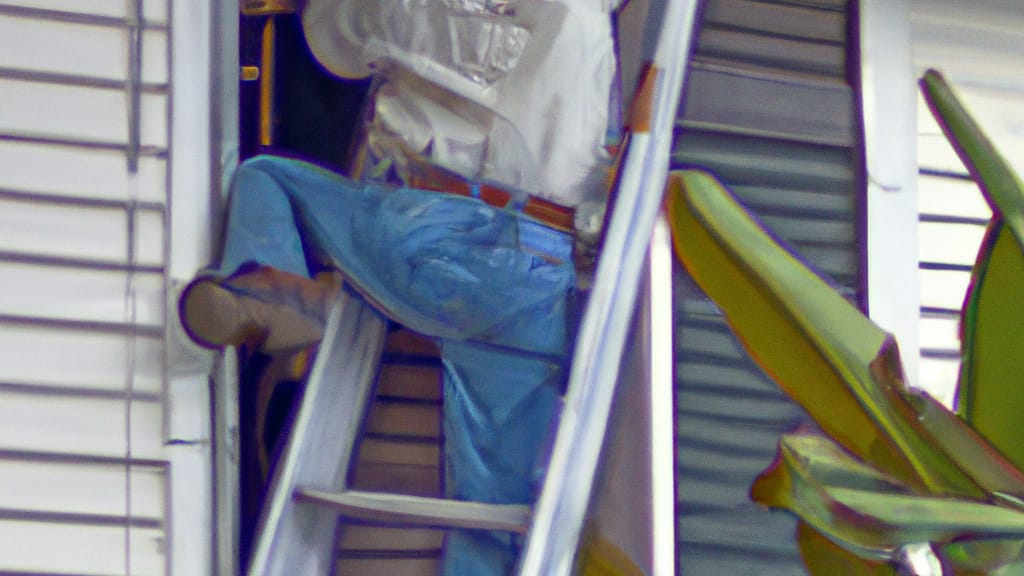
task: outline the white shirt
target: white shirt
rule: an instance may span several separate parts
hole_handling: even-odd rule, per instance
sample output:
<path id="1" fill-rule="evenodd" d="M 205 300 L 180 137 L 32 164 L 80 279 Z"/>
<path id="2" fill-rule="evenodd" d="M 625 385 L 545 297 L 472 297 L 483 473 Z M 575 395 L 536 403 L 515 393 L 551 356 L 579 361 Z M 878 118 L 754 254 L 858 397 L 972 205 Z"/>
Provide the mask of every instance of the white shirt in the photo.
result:
<path id="1" fill-rule="evenodd" d="M 363 77 L 379 69 L 394 82 L 385 94 L 392 125 L 414 149 L 422 145 L 432 161 L 470 177 L 483 177 L 572 208 L 585 201 L 603 202 L 610 159 L 605 147 L 609 118 L 609 103 L 616 67 L 609 0 L 309 0 L 302 17 L 306 36 L 315 57 L 329 70 L 343 77 Z M 451 94 L 443 100 L 414 89 L 415 83 L 401 80 L 403 73 L 387 72 L 395 64 Z"/>

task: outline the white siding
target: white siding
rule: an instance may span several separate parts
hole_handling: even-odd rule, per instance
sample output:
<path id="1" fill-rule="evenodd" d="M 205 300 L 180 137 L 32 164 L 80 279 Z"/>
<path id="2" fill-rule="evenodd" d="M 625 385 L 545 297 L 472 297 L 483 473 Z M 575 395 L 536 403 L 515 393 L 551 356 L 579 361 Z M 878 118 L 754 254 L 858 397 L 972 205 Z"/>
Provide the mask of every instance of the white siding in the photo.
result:
<path id="1" fill-rule="evenodd" d="M 138 139 L 134 138 L 130 73 L 132 2 L 107 0 L 0 0 L 0 316 L 0 573 L 123 575 L 165 575 L 168 568 L 168 466 L 164 445 L 164 339 L 166 287 L 169 78 L 167 1 L 143 1 L 138 108 Z"/>

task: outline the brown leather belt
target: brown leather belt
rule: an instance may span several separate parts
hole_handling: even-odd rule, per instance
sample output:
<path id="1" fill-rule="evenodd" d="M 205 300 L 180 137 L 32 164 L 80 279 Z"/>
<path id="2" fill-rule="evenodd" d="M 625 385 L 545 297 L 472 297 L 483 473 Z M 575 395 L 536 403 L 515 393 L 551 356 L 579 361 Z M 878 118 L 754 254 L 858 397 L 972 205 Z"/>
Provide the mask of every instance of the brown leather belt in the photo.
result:
<path id="1" fill-rule="evenodd" d="M 416 188 L 450 193 L 463 196 L 475 197 L 492 206 L 503 208 L 508 207 L 513 198 L 512 194 L 501 188 L 490 184 L 473 185 L 458 176 L 436 167 L 427 171 L 419 167 L 410 178 L 409 186 Z M 572 233 L 575 229 L 574 209 L 562 206 L 534 196 L 530 196 L 521 210 L 524 214 L 554 229 Z"/>

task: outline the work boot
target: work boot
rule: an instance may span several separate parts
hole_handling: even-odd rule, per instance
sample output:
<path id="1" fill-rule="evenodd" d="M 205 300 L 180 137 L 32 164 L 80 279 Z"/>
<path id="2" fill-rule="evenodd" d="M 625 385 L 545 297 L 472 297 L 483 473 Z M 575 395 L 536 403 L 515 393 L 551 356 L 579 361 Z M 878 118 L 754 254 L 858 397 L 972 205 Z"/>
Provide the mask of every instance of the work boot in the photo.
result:
<path id="1" fill-rule="evenodd" d="M 243 271 L 227 279 L 199 278 L 186 288 L 179 303 L 179 311 L 185 331 L 199 345 L 214 349 L 246 343 L 255 345 L 265 352 L 273 352 L 295 349 L 317 342 L 322 338 L 328 314 L 341 289 L 341 276 L 336 272 L 325 272 L 312 279 L 264 266 Z"/>

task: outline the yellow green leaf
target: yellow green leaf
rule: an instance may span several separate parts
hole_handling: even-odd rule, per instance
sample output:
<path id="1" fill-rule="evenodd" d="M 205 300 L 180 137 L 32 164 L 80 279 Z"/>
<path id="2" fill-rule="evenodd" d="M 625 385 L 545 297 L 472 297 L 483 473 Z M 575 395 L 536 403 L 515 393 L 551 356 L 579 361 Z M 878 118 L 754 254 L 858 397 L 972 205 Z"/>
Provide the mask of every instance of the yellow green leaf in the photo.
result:
<path id="1" fill-rule="evenodd" d="M 577 573 L 581 576 L 642 576 L 644 572 L 629 554 L 606 537 L 600 534 L 596 525 L 592 525 L 587 528 L 581 542 L 577 563 Z"/>
<path id="2" fill-rule="evenodd" d="M 918 391 L 906 391 L 903 396 L 914 408 L 919 422 L 928 432 L 932 442 L 948 456 L 950 460 L 964 471 L 998 502 L 1024 510 L 1024 474 L 1003 456 L 968 424 L 926 393 Z"/>
<path id="3" fill-rule="evenodd" d="M 895 341 L 789 252 L 782 248 L 711 175 L 695 169 L 672 173 L 669 183 L 669 207 L 675 251 L 696 281 L 719 306 L 750 354 L 794 400 L 803 406 L 825 432 L 853 454 L 920 492 L 985 499 L 985 492 L 936 448 L 916 419 L 913 407 L 904 399 L 901 367 Z"/>
<path id="4" fill-rule="evenodd" d="M 862 558 L 880 560 L 892 558 L 906 545 L 924 543 L 948 544 L 966 539 L 1024 539 L 1024 511 L 959 498 L 926 496 L 912 493 L 905 487 L 898 485 L 857 460 L 826 438 L 812 434 L 785 435 L 779 443 L 779 454 L 774 465 L 755 482 L 751 495 L 758 501 L 770 506 L 783 507 L 795 512 L 803 521 L 848 551 Z M 1004 556 L 992 557 L 1000 564 L 1005 563 Z M 986 558 L 973 558 L 978 564 Z"/>
<path id="5" fill-rule="evenodd" d="M 802 521 L 798 523 L 797 539 L 802 558 L 810 573 L 816 576 L 896 576 L 896 572 L 893 566 L 887 562 L 865 559 L 850 552 L 837 545 L 812 527 Z"/>
<path id="6" fill-rule="evenodd" d="M 944 78 L 937 71 L 928 71 L 920 81 L 924 96 L 943 131 L 978 184 L 993 210 L 993 219 L 979 253 L 962 316 L 963 358 L 957 401 L 958 412 L 1013 463 L 1019 468 L 1024 467 L 1024 444 L 1021 440 L 1020 416 L 1024 411 L 1024 353 L 1024 308 L 1021 304 L 1024 282 L 1024 188 L 1019 177 L 994 146 L 958 99 Z"/>
<path id="7" fill-rule="evenodd" d="M 985 576 L 1024 576 L 1024 561 L 1019 561 L 1007 565 L 992 571 Z M 974 576 L 965 574 L 964 576 Z"/>
<path id="8" fill-rule="evenodd" d="M 1017 562 L 1021 557 L 1024 550 L 1024 539 L 973 539 L 953 542 L 940 547 L 940 552 L 954 570 L 956 576 L 993 575 L 1008 576 L 1012 574 L 1024 576 L 1024 572 L 1020 572 L 1024 565 Z"/>
<path id="9" fill-rule="evenodd" d="M 1024 412 L 1024 320 L 1024 254 L 1008 226 L 998 222 L 990 229 L 974 272 L 965 308 L 964 319 L 963 361 L 958 393 L 958 410 L 963 417 L 1017 467 L 1024 470 L 1024 444 L 1021 440 L 1021 416 Z"/>
<path id="10" fill-rule="evenodd" d="M 923 76 L 920 83 L 924 97 L 941 128 L 968 170 L 980 186 L 993 211 L 1000 214 L 1009 226 L 1018 242 L 1024 246 L 1024 186 L 1018 176 L 956 96 L 939 71 L 929 70 Z"/>

